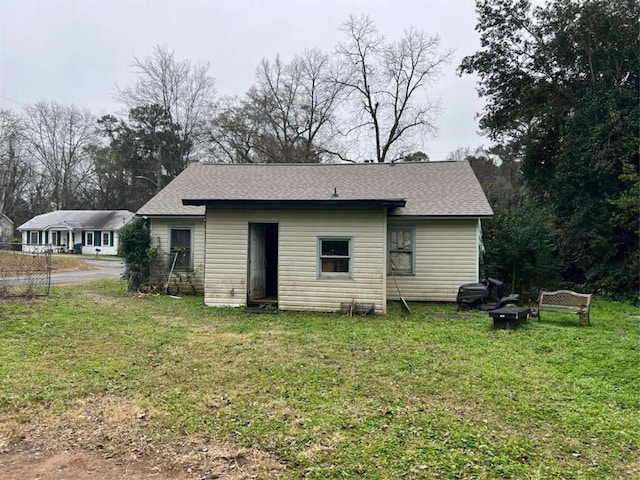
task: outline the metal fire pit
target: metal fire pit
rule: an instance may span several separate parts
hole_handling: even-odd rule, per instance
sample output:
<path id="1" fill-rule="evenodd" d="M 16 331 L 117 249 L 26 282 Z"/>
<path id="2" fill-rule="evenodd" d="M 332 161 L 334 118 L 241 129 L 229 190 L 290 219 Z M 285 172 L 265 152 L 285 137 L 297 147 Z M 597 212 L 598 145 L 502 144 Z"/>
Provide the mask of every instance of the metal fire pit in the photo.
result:
<path id="1" fill-rule="evenodd" d="M 498 309 L 492 310 L 488 312 L 493 320 L 493 329 L 515 329 L 527 322 L 530 314 L 530 309 L 527 307 L 504 307 Z"/>

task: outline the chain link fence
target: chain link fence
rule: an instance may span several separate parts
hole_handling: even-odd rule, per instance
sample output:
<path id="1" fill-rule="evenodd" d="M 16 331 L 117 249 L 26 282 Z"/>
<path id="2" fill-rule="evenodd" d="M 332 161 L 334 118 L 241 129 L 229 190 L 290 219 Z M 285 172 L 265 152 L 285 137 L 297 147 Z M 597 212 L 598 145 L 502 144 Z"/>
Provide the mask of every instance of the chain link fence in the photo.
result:
<path id="1" fill-rule="evenodd" d="M 52 263 L 51 258 L 51 250 L 47 248 L 32 252 L 22 252 L 22 244 L 7 244 L 0 243 L 0 298 L 15 297 L 48 296 L 50 292 Z"/>

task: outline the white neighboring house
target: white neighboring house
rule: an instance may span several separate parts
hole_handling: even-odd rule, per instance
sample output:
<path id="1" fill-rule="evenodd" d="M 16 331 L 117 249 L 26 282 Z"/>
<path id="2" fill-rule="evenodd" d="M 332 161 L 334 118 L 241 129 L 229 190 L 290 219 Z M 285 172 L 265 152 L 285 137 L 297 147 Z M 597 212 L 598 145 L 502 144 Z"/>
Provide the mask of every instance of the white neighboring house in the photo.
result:
<path id="1" fill-rule="evenodd" d="M 134 213 L 127 210 L 59 210 L 36 216 L 22 225 L 18 227 L 22 237 L 22 251 L 27 252 L 36 252 L 50 249 L 55 253 L 62 253 L 70 251 L 85 254 L 108 255 L 118 255 L 119 230 L 134 218 Z"/>

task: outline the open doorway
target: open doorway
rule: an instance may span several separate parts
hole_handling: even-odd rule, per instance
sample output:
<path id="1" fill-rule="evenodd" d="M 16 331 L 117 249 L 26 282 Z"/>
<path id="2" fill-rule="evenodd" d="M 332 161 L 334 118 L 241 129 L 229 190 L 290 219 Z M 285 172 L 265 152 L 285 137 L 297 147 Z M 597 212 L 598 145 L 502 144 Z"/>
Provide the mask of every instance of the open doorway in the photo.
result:
<path id="1" fill-rule="evenodd" d="M 249 223 L 248 279 L 247 298 L 247 304 L 277 304 L 278 296 L 278 223 Z"/>

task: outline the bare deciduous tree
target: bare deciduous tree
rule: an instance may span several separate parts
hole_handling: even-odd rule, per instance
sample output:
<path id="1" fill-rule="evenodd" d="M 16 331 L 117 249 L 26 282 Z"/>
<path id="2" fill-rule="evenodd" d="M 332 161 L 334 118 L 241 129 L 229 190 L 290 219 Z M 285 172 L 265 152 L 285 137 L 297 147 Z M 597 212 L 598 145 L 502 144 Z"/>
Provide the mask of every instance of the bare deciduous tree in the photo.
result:
<path id="1" fill-rule="evenodd" d="M 323 156 L 327 154 L 342 157 L 342 153 L 336 147 L 336 140 L 337 130 L 335 126 L 337 106 L 346 98 L 346 90 L 343 84 L 333 81 L 339 72 L 340 64 L 326 53 L 316 49 L 304 50 L 303 55 L 295 56 L 290 66 L 299 82 L 296 113 L 298 117 L 296 124 L 302 126 L 301 132 L 309 149 L 314 149 Z"/>
<path id="2" fill-rule="evenodd" d="M 95 136 L 95 117 L 89 112 L 80 110 L 73 106 L 65 106 L 52 102 L 41 102 L 26 107 L 23 115 L 25 144 L 26 152 L 34 161 L 36 173 L 45 180 L 40 189 L 46 188 L 49 200 L 55 209 L 73 208 L 76 204 L 80 185 L 89 174 L 90 166 L 85 150 L 92 142 Z"/>
<path id="3" fill-rule="evenodd" d="M 33 194 L 36 190 L 43 191 L 42 187 L 48 183 L 47 179 L 41 179 L 33 165 L 34 161 L 26 151 L 26 143 L 24 135 L 24 128 L 21 117 L 8 110 L 0 110 L 0 214 L 4 213 L 14 220 L 16 226 L 22 223 L 32 216 L 34 212 L 40 213 L 39 208 L 43 205 L 48 203 L 44 196 L 38 196 Z"/>
<path id="4" fill-rule="evenodd" d="M 317 162 L 333 153 L 334 120 L 336 105 L 342 97 L 344 87 L 334 82 L 334 63 L 326 53 L 313 49 L 296 56 L 290 63 L 285 63 L 278 57 L 272 61 L 263 59 L 256 71 L 256 82 L 242 100 L 235 98 L 227 99 L 212 123 L 212 139 L 216 151 L 221 152 L 229 162 Z"/>
<path id="5" fill-rule="evenodd" d="M 215 101 L 215 88 L 213 78 L 209 76 L 209 64 L 192 64 L 190 60 L 176 61 L 175 54 L 164 46 L 156 46 L 151 56 L 142 59 L 134 57 L 133 67 L 138 76 L 138 81 L 133 87 L 117 88 L 117 98 L 130 108 L 158 105 L 164 108 L 169 115 L 172 123 L 181 129 L 181 156 L 184 160 L 185 164 L 192 160 L 197 160 L 201 153 L 201 146 L 205 140 L 204 136 L 206 121 L 212 114 Z"/>
<path id="6" fill-rule="evenodd" d="M 6 199 L 11 195 L 10 184 L 12 180 L 14 167 L 16 164 L 16 157 L 15 150 L 19 132 L 18 121 L 17 117 L 7 110 L 0 110 L 0 216 L 4 213 Z"/>
<path id="7" fill-rule="evenodd" d="M 209 136 L 210 144 L 209 148 L 213 158 L 222 163 L 253 163 L 254 147 L 259 129 L 250 116 L 249 109 L 245 106 L 245 101 L 235 97 L 227 97 L 222 99 L 219 105 L 219 112 L 211 119 Z"/>
<path id="8" fill-rule="evenodd" d="M 428 97 L 425 90 L 439 78 L 441 67 L 449 61 L 452 51 L 439 52 L 439 38 L 413 28 L 408 29 L 399 41 L 389 42 L 377 30 L 371 19 L 366 16 L 358 17 L 350 16 L 342 27 L 348 39 L 337 46 L 337 52 L 344 63 L 344 74 L 335 81 L 349 90 L 351 101 L 349 105 L 355 116 L 344 131 L 347 136 L 366 137 L 367 145 L 374 145 L 374 157 L 377 162 L 393 161 L 407 154 L 416 135 L 434 134 L 436 130 L 435 122 L 440 106 Z"/>

